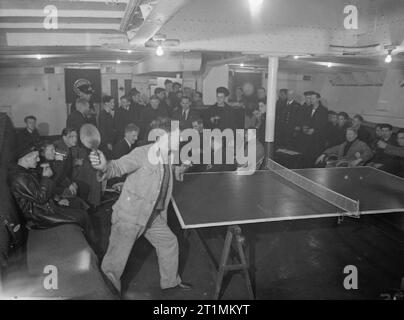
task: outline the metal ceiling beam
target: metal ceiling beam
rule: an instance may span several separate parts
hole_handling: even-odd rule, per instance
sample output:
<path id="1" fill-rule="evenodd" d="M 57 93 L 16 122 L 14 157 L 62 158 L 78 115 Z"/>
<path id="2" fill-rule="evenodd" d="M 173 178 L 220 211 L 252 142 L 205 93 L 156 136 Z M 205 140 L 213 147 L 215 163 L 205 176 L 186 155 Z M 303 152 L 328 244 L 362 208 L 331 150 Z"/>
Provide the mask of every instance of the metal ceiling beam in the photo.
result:
<path id="1" fill-rule="evenodd" d="M 136 32 L 134 37 L 130 41 L 131 46 L 144 46 L 146 42 L 154 36 L 175 14 L 191 0 L 160 0 L 155 6 L 151 12 L 147 17 L 144 22 L 141 26 Z"/>
<path id="2" fill-rule="evenodd" d="M 61 1 L 49 0 L 2 0 L 0 3 L 0 11 L 5 10 L 43 10 L 48 5 L 54 5 L 59 10 L 88 10 L 93 11 L 97 10 L 112 11 L 124 11 L 126 6 L 126 2 L 119 1 L 118 3 L 113 0 L 95 1 L 59 0 Z"/>
<path id="3" fill-rule="evenodd" d="M 234 63 L 241 62 L 247 62 L 245 61 L 256 59 L 256 56 L 252 57 L 247 55 L 240 55 L 238 56 L 224 59 L 212 60 L 207 62 L 206 64 L 209 66 L 217 66 L 221 65 Z"/>
<path id="4" fill-rule="evenodd" d="M 107 20 L 103 23 L 58 23 L 58 30 L 69 29 L 85 29 L 83 30 L 92 29 L 106 30 L 109 29 L 118 30 L 120 25 L 116 23 L 108 23 L 108 19 L 104 19 Z M 31 23 L 17 22 L 13 23 L 7 22 L 4 23 L 0 22 L 0 29 L 43 29 L 44 27 L 43 23 Z"/>
<path id="5" fill-rule="evenodd" d="M 6 34 L 7 44 L 10 46 L 70 46 L 72 45 L 88 47 L 93 46 L 101 46 L 105 44 L 118 43 L 125 43 L 127 40 L 126 36 L 122 34 L 102 32 L 97 33 L 95 32 L 85 32 L 80 33 L 70 32 L 69 33 L 65 32 L 61 33 L 55 32 L 49 33 L 41 32 L 19 33 L 12 33 L 10 32 Z"/>
<path id="6" fill-rule="evenodd" d="M 87 18 L 85 17 L 92 18 L 122 18 L 124 14 L 123 11 L 101 10 L 58 10 L 58 17 L 64 17 Z M 44 13 L 43 8 L 39 9 L 0 9 L 0 17 L 22 17 L 20 18 L 29 17 L 44 17 Z"/>
<path id="7" fill-rule="evenodd" d="M 122 4 L 127 4 L 132 0 L 68 0 L 71 2 L 90 2 L 101 3 L 105 4 L 106 2 L 110 2 L 113 6 L 113 4 L 117 4 L 124 3 Z M 52 2 L 60 2 L 65 1 L 67 0 L 52 0 Z"/>
<path id="8" fill-rule="evenodd" d="M 122 19 L 119 28 L 120 31 L 125 32 L 127 31 L 133 16 L 135 14 L 136 10 L 143 1 L 144 0 L 129 0 L 129 2 L 127 6 L 126 7 L 123 18 Z"/>
<path id="9" fill-rule="evenodd" d="M 201 67 L 202 61 L 202 57 L 201 53 L 195 52 L 191 52 L 187 53 L 176 53 L 168 54 L 162 57 L 151 56 L 151 57 L 140 62 L 135 65 L 133 70 L 135 74 L 139 75 L 141 74 L 173 72 L 184 72 L 199 71 Z"/>

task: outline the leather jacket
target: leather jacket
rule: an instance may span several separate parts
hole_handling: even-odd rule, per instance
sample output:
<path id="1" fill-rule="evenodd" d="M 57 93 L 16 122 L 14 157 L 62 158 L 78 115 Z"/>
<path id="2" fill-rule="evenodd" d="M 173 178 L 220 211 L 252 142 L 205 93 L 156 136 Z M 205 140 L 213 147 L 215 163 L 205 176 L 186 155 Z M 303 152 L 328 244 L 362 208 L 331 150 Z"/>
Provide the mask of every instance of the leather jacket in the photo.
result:
<path id="1" fill-rule="evenodd" d="M 39 229 L 49 228 L 59 224 L 72 223 L 76 223 L 81 224 L 81 220 L 69 215 L 69 208 L 56 205 L 51 197 L 54 183 L 51 179 L 44 177 L 39 179 L 34 171 L 18 166 L 11 170 L 9 179 L 11 184 L 11 191 L 15 199 L 25 218 L 28 228 Z"/>

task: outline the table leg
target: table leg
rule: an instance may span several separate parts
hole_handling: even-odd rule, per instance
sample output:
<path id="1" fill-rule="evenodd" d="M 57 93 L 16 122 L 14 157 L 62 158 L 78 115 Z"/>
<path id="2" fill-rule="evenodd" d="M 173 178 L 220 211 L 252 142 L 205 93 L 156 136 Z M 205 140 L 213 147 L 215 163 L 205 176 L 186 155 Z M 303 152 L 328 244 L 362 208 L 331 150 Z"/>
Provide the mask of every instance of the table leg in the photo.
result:
<path id="1" fill-rule="evenodd" d="M 249 272 L 249 268 L 243 246 L 245 238 L 241 234 L 241 230 L 239 226 L 230 226 L 227 230 L 225 241 L 221 257 L 216 283 L 216 287 L 214 297 L 215 300 L 219 299 L 222 287 L 223 279 L 227 271 L 242 271 L 244 275 L 249 296 L 250 299 L 255 299 L 253 291 Z M 232 245 L 233 241 L 235 241 L 236 251 L 237 256 L 241 263 L 238 264 L 227 264 L 229 258 Z"/>
<path id="2" fill-rule="evenodd" d="M 249 296 L 249 298 L 253 300 L 255 298 L 251 282 L 249 271 L 249 265 L 247 261 L 243 245 L 245 241 L 244 237 L 241 234 L 241 230 L 238 226 L 236 232 L 236 241 L 238 249 L 238 252 L 241 264 L 241 270 L 243 271 L 246 283 Z"/>
<path id="3" fill-rule="evenodd" d="M 233 233 L 228 231 L 227 233 L 221 258 L 217 277 L 216 282 L 216 286 L 215 290 L 214 299 L 217 300 L 219 299 L 224 275 L 225 275 L 225 270 L 230 251 L 231 246 L 233 237 Z"/>
<path id="4" fill-rule="evenodd" d="M 221 254 L 220 263 L 218 264 L 212 252 L 200 232 L 196 229 L 194 230 L 201 241 L 204 248 L 207 253 L 214 268 L 217 272 L 215 287 L 214 299 L 216 300 L 220 299 L 224 277 L 228 271 L 242 271 L 246 282 L 247 290 L 249 295 L 249 299 L 255 299 L 249 269 L 249 265 L 247 261 L 247 256 L 244 249 L 245 238 L 242 234 L 239 226 L 228 226 L 226 234 L 223 249 Z M 234 251 L 234 258 L 238 258 L 239 264 L 232 259 L 232 263 L 228 264 L 229 259 L 231 256 L 231 251 L 232 247 Z"/>

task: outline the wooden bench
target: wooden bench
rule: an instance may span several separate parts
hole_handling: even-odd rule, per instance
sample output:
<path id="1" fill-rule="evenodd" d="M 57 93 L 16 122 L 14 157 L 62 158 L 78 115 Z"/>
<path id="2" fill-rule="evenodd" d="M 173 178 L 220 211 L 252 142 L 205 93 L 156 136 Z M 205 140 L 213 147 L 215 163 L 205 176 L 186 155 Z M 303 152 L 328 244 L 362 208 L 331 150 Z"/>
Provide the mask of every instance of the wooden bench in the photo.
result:
<path id="1" fill-rule="evenodd" d="M 57 270 L 57 290 L 45 289 L 43 285 L 35 293 L 42 297 L 54 297 L 72 299 L 114 299 L 114 296 L 104 280 L 100 270 L 98 260 L 95 254 L 88 244 L 79 226 L 70 224 L 67 224 L 44 230 L 30 230 L 28 235 L 27 248 L 27 260 L 28 272 L 31 276 L 35 276 L 43 279 L 39 283 L 43 284 L 49 274 L 44 272 L 51 270 Z"/>

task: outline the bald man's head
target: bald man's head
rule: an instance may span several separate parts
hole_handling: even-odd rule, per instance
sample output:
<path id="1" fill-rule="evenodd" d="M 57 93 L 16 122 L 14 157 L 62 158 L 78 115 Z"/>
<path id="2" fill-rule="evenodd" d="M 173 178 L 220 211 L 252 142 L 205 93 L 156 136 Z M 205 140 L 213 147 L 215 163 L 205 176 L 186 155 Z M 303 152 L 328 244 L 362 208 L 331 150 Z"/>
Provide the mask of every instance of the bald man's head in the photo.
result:
<path id="1" fill-rule="evenodd" d="M 244 94 L 244 95 L 249 96 L 253 95 L 255 93 L 255 89 L 253 85 L 254 84 L 252 84 L 248 82 L 244 84 L 242 89 Z"/>
<path id="2" fill-rule="evenodd" d="M 296 95 L 294 90 L 289 89 L 287 93 L 287 97 L 288 101 L 295 99 Z"/>

